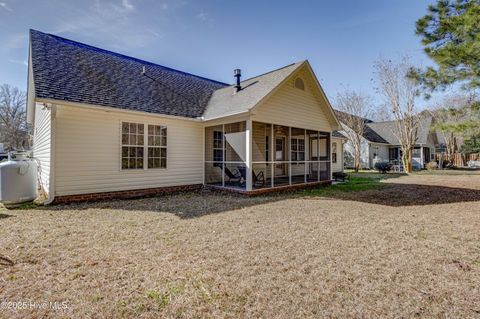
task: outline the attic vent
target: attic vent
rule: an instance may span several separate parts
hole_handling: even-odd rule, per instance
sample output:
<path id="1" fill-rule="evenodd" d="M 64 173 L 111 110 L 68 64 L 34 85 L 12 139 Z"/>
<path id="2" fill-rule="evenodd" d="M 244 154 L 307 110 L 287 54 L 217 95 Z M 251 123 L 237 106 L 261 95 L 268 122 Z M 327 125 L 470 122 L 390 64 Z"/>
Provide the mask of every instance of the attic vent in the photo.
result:
<path id="1" fill-rule="evenodd" d="M 304 81 L 300 78 L 296 78 L 294 82 L 294 87 L 301 90 L 305 90 L 305 88 Z"/>

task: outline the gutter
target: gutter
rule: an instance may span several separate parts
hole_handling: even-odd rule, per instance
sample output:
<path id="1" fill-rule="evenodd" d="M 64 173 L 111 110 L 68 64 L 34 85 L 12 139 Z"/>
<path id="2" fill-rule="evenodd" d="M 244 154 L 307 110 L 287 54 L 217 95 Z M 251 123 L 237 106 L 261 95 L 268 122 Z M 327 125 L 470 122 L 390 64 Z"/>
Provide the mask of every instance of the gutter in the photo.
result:
<path id="1" fill-rule="evenodd" d="M 96 110 L 102 110 L 108 112 L 116 112 L 132 114 L 139 115 L 154 116 L 152 117 L 167 118 L 181 120 L 200 122 L 202 121 L 201 118 L 192 118 L 180 116 L 172 115 L 168 115 L 153 113 L 137 110 L 132 110 L 113 107 L 107 106 L 98 105 L 67 101 L 52 99 L 40 98 L 36 98 L 36 102 L 41 102 L 47 104 L 57 104 L 67 106 L 77 107 L 82 108 Z"/>

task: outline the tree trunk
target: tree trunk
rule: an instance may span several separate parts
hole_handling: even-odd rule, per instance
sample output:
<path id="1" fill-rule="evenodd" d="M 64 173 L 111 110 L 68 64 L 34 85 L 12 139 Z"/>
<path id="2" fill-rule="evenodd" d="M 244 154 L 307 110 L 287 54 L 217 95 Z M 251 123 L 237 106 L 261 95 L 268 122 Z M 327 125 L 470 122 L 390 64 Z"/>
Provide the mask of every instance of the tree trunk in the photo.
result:
<path id="1" fill-rule="evenodd" d="M 412 149 L 410 148 L 402 153 L 402 160 L 404 168 L 404 171 L 408 174 L 412 173 L 413 170 L 412 165 Z"/>
<path id="2" fill-rule="evenodd" d="M 355 173 L 358 173 L 360 169 L 361 164 L 360 153 L 360 145 L 357 145 L 355 152 L 355 157 L 354 161 L 355 163 L 354 167 Z"/>

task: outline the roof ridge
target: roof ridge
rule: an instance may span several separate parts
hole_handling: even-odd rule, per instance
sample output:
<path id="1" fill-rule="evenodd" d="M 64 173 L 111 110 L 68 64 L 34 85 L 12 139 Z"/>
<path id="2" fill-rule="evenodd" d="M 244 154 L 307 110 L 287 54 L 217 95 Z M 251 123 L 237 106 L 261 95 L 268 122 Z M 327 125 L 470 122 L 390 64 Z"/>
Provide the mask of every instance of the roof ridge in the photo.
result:
<path id="1" fill-rule="evenodd" d="M 261 74 L 257 75 L 253 77 L 251 77 L 241 81 L 242 82 L 248 81 L 265 75 L 281 70 L 296 64 L 305 62 L 307 60 L 303 60 L 301 61 L 295 62 L 278 68 Z"/>
<path id="2" fill-rule="evenodd" d="M 87 49 L 92 49 L 92 50 L 101 52 L 121 58 L 132 60 L 142 64 L 147 64 L 156 66 L 161 67 L 167 70 L 194 77 L 208 81 L 228 86 L 230 84 L 201 76 L 179 70 L 175 69 L 156 63 L 144 60 L 124 54 L 105 49 L 73 40 L 53 34 L 47 33 L 33 29 L 30 29 L 30 34 L 34 33 L 38 33 L 52 37 L 67 43 L 67 44 L 81 46 Z"/>

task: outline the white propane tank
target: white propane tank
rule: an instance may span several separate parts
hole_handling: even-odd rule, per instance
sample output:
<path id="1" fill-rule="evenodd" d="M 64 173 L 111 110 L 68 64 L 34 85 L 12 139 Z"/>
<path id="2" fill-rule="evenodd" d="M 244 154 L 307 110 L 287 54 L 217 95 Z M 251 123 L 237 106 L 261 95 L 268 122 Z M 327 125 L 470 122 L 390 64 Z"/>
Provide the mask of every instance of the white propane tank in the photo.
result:
<path id="1" fill-rule="evenodd" d="M 7 205 L 20 203 L 34 200 L 37 196 L 37 163 L 32 159 L 27 157 L 26 154 L 10 154 L 8 161 L 0 163 L 0 202 Z"/>

